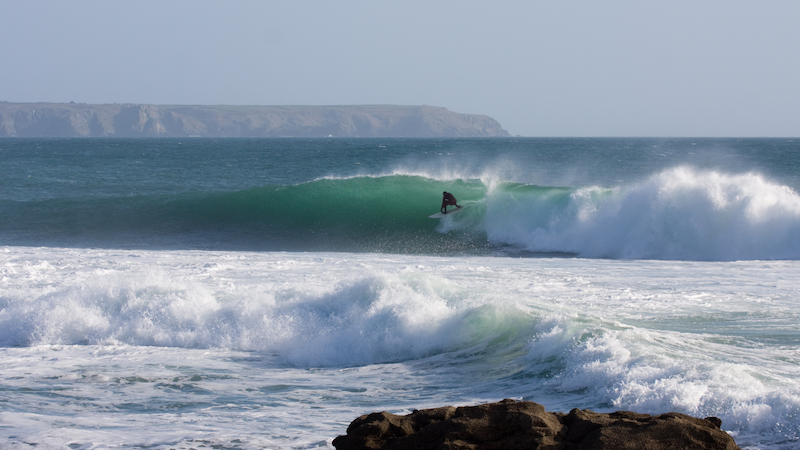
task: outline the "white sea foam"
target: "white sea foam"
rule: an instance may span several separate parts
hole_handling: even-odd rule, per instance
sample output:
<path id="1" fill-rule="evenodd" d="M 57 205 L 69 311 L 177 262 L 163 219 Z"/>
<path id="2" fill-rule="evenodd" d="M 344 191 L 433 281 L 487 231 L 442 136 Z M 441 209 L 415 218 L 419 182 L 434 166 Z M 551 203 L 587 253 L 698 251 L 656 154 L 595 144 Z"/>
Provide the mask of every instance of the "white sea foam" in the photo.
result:
<path id="1" fill-rule="evenodd" d="M 86 261 L 90 264 L 77 270 L 72 264 L 61 261 L 53 264 L 45 261 L 7 263 L 7 273 L 17 275 L 9 284 L 3 299 L 0 321 L 0 344 L 7 346 L 62 344 L 145 345 L 193 348 L 226 348 L 279 353 L 289 362 L 306 366 L 357 364 L 413 359 L 462 347 L 488 337 L 474 327 L 475 310 L 487 302 L 443 278 L 422 273 L 389 273 L 379 270 L 361 269 L 352 275 L 346 266 L 330 274 L 318 273 L 321 268 L 302 266 L 311 272 L 296 276 L 303 278 L 314 276 L 316 280 L 305 282 L 285 278 L 287 268 L 295 269 L 295 261 L 270 261 L 262 265 L 263 272 L 241 272 L 215 264 L 201 264 L 194 262 L 176 273 L 159 261 L 126 261 L 124 255 L 116 255 L 110 266 L 101 261 Z M 40 280 L 40 285 L 31 287 L 28 283 L 32 279 Z"/>
<path id="2" fill-rule="evenodd" d="M 702 260 L 778 259 L 800 259 L 800 197 L 788 187 L 772 183 L 757 174 L 728 175 L 682 167 L 663 172 L 643 182 L 611 189 L 594 187 L 577 189 L 566 199 L 554 199 L 556 192 L 533 198 L 523 198 L 502 190 L 490 192 L 487 197 L 487 214 L 483 225 L 490 241 L 518 246 L 533 251 L 556 251 L 574 253 L 585 257 Z"/>
<path id="3" fill-rule="evenodd" d="M 160 448 L 192 447 L 194 438 L 216 445 L 255 448 L 273 446 L 306 447 L 325 445 L 359 414 L 384 409 L 401 412 L 417 408 L 519 397 L 541 402 L 552 411 L 577 407 L 604 410 L 628 409 L 656 414 L 671 411 L 722 417 L 724 428 L 737 433 L 738 442 L 778 450 L 781 441 L 797 443 L 800 400 L 798 330 L 796 261 L 689 262 L 562 259 L 460 258 L 385 255 L 68 250 L 9 247 L 0 252 L 0 370 L 10 414 L 2 415 L 5 441 L 50 443 L 69 438 L 79 446 L 107 446 L 117 441 Z"/>
<path id="4" fill-rule="evenodd" d="M 661 330 L 654 331 L 636 327 L 617 327 L 588 329 L 571 320 L 551 321 L 531 343 L 529 356 L 534 367 L 551 358 L 557 358 L 563 367 L 559 375 L 544 382 L 544 387 L 564 397 L 554 400 L 563 409 L 569 408 L 577 393 L 606 410 L 627 410 L 658 414 L 669 411 L 678 411 L 700 417 L 716 416 L 722 419 L 726 429 L 756 435 L 768 433 L 783 438 L 798 439 L 796 433 L 788 431 L 787 423 L 797 424 L 800 413 L 800 386 L 796 383 L 797 369 L 775 363 L 776 359 L 798 361 L 797 351 L 789 349 L 775 349 L 764 355 L 762 348 L 733 350 L 716 335 L 692 335 Z"/>

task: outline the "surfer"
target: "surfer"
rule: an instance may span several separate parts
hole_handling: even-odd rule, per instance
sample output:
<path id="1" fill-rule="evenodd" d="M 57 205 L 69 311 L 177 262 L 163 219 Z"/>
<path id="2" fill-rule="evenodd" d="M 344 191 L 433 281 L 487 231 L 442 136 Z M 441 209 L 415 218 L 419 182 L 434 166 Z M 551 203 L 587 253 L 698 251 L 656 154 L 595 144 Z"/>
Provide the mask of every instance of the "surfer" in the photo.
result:
<path id="1" fill-rule="evenodd" d="M 441 212 L 444 214 L 447 214 L 447 205 L 453 205 L 457 208 L 461 208 L 457 203 L 457 199 L 450 193 L 443 191 L 443 200 L 441 208 Z"/>

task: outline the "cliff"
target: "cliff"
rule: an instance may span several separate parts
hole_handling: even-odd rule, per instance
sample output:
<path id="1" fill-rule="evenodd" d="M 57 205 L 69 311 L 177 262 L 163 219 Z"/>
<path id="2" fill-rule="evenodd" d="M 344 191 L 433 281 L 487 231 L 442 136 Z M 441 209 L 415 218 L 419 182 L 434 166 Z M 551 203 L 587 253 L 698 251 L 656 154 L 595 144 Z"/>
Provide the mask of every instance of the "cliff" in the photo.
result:
<path id="1" fill-rule="evenodd" d="M 574 409 L 567 414 L 546 412 L 541 404 L 525 401 L 504 400 L 500 402 L 469 407 L 445 407 L 415 411 L 405 416 L 399 416 L 386 412 L 364 415 L 353 421 L 347 430 L 347 434 L 333 439 L 333 445 L 339 450 L 387 450 L 444 449 L 496 450 L 519 449 L 542 450 L 668 450 L 683 449 L 706 450 L 739 450 L 732 437 L 720 429 L 721 421 L 713 417 L 701 419 L 678 413 L 671 413 L 655 416 L 630 412 L 598 413 L 588 410 Z"/>
<path id="2" fill-rule="evenodd" d="M 121 104 L 102 104 L 14 103 L 0 102 L 0 137 L 102 137 L 174 137 L 195 136 L 218 137 L 486 137 L 509 135 L 498 122 L 487 116 L 454 113 L 442 107 L 424 106 L 372 105 L 356 106 L 188 106 Z"/>

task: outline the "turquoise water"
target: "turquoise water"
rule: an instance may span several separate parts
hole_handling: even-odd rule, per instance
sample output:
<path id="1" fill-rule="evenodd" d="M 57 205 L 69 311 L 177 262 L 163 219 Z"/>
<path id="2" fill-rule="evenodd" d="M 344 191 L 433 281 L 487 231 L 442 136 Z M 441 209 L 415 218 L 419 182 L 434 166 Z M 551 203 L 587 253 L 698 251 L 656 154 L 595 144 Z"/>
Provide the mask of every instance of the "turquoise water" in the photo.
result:
<path id="1" fill-rule="evenodd" d="M 800 318 L 797 311 L 800 262 L 800 145 L 792 139 L 355 139 L 141 139 L 3 139 L 0 143 L 0 441 L 2 448 L 223 448 L 238 449 L 327 447 L 359 415 L 384 409 L 397 413 L 448 404 L 465 405 L 511 398 L 537 401 L 553 412 L 578 408 L 717 416 L 743 449 L 796 449 L 800 438 Z M 426 217 L 438 211 L 443 189 L 454 193 L 465 210 L 438 221 Z"/>
<path id="2" fill-rule="evenodd" d="M 800 255 L 798 208 L 800 144 L 784 139 L 719 140 L 591 139 L 483 139 L 461 140 L 365 139 L 230 139 L 146 140 L 91 139 L 9 140 L 0 143 L 4 164 L 0 174 L 0 240 L 11 245 L 282 251 L 341 251 L 425 254 L 562 254 L 593 257 L 721 260 L 742 259 L 797 259 Z M 463 213 L 440 223 L 426 218 L 438 210 L 442 191 L 454 192 L 468 208 Z"/>

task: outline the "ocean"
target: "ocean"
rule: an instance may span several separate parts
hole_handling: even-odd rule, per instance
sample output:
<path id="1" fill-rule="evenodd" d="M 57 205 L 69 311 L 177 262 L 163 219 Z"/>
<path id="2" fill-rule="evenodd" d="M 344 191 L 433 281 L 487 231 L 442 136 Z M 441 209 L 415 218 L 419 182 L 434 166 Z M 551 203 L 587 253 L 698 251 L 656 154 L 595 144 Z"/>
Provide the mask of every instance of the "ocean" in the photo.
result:
<path id="1" fill-rule="evenodd" d="M 427 407 L 472 405 L 509 398 L 536 401 L 551 411 L 582 409 L 717 416 L 742 449 L 800 449 L 800 139 L 512 138 L 460 139 L 323 138 L 311 139 L 226 139 L 0 138 L 0 447 L 12 449 L 219 449 L 326 448 L 358 415 L 385 410 L 400 414 Z M 439 211 L 443 191 L 453 192 L 464 210 L 440 220 L 427 217 Z"/>

